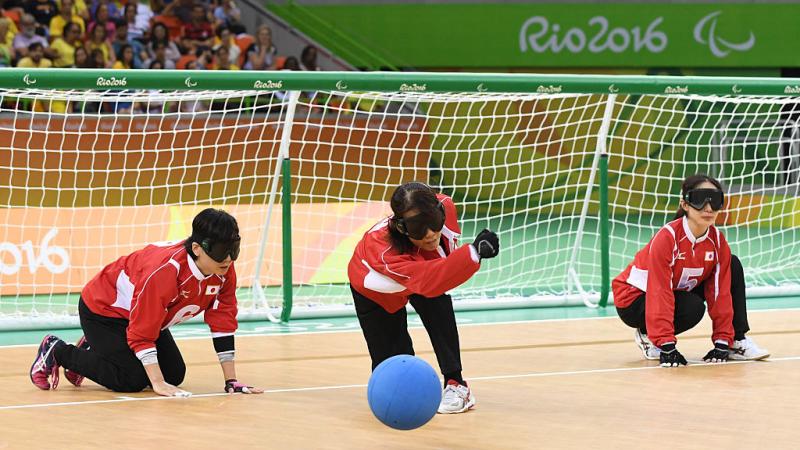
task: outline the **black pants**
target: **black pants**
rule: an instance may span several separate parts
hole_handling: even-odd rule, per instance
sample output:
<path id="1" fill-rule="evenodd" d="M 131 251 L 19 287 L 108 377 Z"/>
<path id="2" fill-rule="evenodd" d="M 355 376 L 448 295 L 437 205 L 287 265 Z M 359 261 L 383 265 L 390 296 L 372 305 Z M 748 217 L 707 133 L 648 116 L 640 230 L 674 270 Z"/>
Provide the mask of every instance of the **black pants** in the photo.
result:
<path id="1" fill-rule="evenodd" d="M 371 357 L 373 370 L 383 361 L 393 356 L 404 354 L 414 355 L 413 344 L 407 328 L 407 310 L 403 308 L 394 313 L 389 313 L 378 304 L 357 292 L 351 288 L 357 314 Z M 419 316 L 430 338 L 442 375 L 458 373 L 460 378 L 461 366 L 459 339 L 451 297 L 447 294 L 434 298 L 428 298 L 418 295 L 411 295 L 410 303 Z"/>
<path id="2" fill-rule="evenodd" d="M 674 291 L 675 301 L 674 331 L 676 335 L 692 328 L 699 323 L 705 313 L 704 284 L 700 283 L 693 291 Z M 750 330 L 747 318 L 744 273 L 740 260 L 733 254 L 731 260 L 731 292 L 734 315 L 733 320 L 733 326 L 736 340 L 744 339 L 745 334 Z M 617 308 L 617 312 L 624 323 L 631 327 L 639 329 L 642 333 L 646 334 L 645 314 L 646 294 L 637 298 L 632 304 L 625 308 Z"/>
<path id="3" fill-rule="evenodd" d="M 91 312 L 81 298 L 79 305 L 79 314 L 81 326 L 90 349 L 86 350 L 70 345 L 57 346 L 54 350 L 56 361 L 65 368 L 74 371 L 111 390 L 119 392 L 139 392 L 150 385 L 149 379 L 142 364 L 128 345 L 126 332 L 129 320 L 101 316 Z M 166 382 L 177 386 L 184 380 L 186 367 L 176 343 L 168 330 L 163 330 L 156 342 L 159 366 Z"/>

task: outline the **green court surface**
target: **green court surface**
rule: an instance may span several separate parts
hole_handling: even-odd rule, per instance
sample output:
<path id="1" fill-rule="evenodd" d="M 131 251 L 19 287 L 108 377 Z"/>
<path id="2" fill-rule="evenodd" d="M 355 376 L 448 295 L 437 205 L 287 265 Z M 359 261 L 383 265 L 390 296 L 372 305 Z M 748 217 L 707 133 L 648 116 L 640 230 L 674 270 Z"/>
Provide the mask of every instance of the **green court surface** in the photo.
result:
<path id="1" fill-rule="evenodd" d="M 556 320 L 574 320 L 616 317 L 616 312 L 613 306 L 597 309 L 592 309 L 581 306 L 554 307 L 474 311 L 462 311 L 456 313 L 458 325 L 471 325 Z M 278 324 L 260 321 L 242 321 L 236 335 L 242 336 L 251 335 L 282 335 L 300 333 L 360 332 L 357 319 L 353 316 L 321 319 L 308 319 L 294 320 L 287 324 Z M 779 298 L 761 298 L 748 300 L 748 310 L 789 309 L 800 309 L 800 297 L 781 297 Z M 35 331 L 8 331 L 0 332 L 0 346 L 38 344 L 47 330 Z M 175 325 L 170 330 L 177 339 L 196 338 L 210 338 L 210 333 L 206 325 L 201 323 Z M 82 334 L 79 329 L 53 330 L 61 338 L 70 341 L 76 341 Z M 409 319 L 409 327 L 423 327 L 416 315 L 410 314 Z M 620 321 L 620 329 L 625 327 Z"/>

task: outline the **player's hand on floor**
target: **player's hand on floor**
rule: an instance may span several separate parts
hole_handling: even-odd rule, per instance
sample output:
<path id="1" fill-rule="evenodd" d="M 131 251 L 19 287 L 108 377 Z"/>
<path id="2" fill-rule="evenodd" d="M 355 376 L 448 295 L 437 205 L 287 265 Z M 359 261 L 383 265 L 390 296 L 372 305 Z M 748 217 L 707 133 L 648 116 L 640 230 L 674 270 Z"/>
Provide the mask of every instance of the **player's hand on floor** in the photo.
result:
<path id="1" fill-rule="evenodd" d="M 676 348 L 674 343 L 669 343 L 661 345 L 660 350 L 661 350 L 660 357 L 660 365 L 663 367 L 678 367 L 681 365 L 687 365 L 687 361 L 683 355 Z"/>
<path id="2" fill-rule="evenodd" d="M 246 384 L 238 382 L 236 379 L 226 380 L 225 387 L 225 392 L 230 393 L 258 394 L 264 393 L 262 389 L 246 385 Z"/>
<path id="3" fill-rule="evenodd" d="M 496 233 L 487 229 L 483 229 L 474 240 L 473 245 L 481 259 L 488 258 L 493 258 L 499 254 L 499 240 Z"/>
<path id="4" fill-rule="evenodd" d="M 153 388 L 154 392 L 160 395 L 170 397 L 187 397 L 191 396 L 191 393 L 183 390 L 164 381 L 153 383 Z"/>
<path id="5" fill-rule="evenodd" d="M 719 363 L 728 361 L 729 357 L 729 347 L 727 343 L 722 343 L 716 342 L 714 348 L 706 354 L 703 358 L 704 361 L 712 363 Z"/>

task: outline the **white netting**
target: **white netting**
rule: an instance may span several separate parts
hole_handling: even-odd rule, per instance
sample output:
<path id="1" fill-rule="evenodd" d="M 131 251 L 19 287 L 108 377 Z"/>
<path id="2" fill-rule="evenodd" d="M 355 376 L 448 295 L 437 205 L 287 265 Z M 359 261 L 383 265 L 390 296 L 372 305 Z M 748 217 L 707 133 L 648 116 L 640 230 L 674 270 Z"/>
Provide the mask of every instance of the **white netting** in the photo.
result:
<path id="1" fill-rule="evenodd" d="M 579 286 L 592 295 L 600 290 L 599 177 L 589 186 L 608 97 L 600 95 L 373 93 L 303 92 L 297 105 L 289 145 L 292 168 L 292 228 L 295 307 L 349 303 L 346 265 L 363 232 L 388 213 L 387 199 L 398 183 L 423 180 L 452 196 L 460 209 L 464 243 L 486 226 L 499 231 L 502 253 L 453 295 L 458 299 L 483 299 L 491 305 L 503 305 L 505 299 L 529 298 L 542 304 L 563 303 Z M 243 310 L 265 307 L 246 290 L 255 282 L 258 251 L 266 233 L 265 258 L 257 273 L 268 305 L 281 305 L 281 209 L 274 207 L 265 230 L 271 188 L 287 113 L 287 93 L 244 91 L 5 91 L 0 101 L 0 206 L 6 225 L 0 234 L 0 317 L 75 313 L 76 292 L 106 263 L 149 242 L 185 238 L 195 213 L 209 204 L 233 211 L 243 229 L 244 243 L 238 269 Z M 732 198 L 723 229 L 744 264 L 749 287 L 775 287 L 798 283 L 798 165 L 797 98 L 668 96 L 620 96 L 615 99 L 608 127 L 611 234 L 611 276 L 615 276 L 676 208 L 680 181 L 694 171 L 719 176 Z M 567 278 L 571 267 L 578 279 Z"/>

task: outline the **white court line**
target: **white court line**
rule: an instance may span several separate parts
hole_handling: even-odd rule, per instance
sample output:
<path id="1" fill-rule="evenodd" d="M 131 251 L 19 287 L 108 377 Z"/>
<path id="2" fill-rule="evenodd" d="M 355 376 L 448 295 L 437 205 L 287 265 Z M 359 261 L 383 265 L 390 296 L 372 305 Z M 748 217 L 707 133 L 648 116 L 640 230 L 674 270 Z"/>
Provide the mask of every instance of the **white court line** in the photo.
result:
<path id="1" fill-rule="evenodd" d="M 165 400 L 182 400 L 187 401 L 193 398 L 200 398 L 226 396 L 231 395 L 226 393 L 207 393 L 203 394 L 194 394 L 188 398 L 156 396 L 135 398 L 125 396 L 112 399 L 31 404 L 0 406 L 0 410 L 11 410 L 65 406 L 74 406 L 94 404 L 120 403 L 127 402 Z M 580 370 L 572 371 L 540 372 L 534 373 L 490 376 L 478 377 L 469 377 L 470 380 L 497 380 L 564 376 L 575 375 L 583 375 L 654 370 L 687 370 L 686 368 L 664 369 L 657 365 L 650 366 Z M 366 388 L 367 384 L 353 384 L 347 385 L 322 386 L 265 390 L 265 394 L 319 391 L 360 388 Z M 725 363 L 726 365 L 793 361 L 800 360 L 800 356 L 791 356 L 789 357 L 771 358 L 765 361 L 732 361 Z M 691 362 L 687 367 L 712 367 L 720 364 L 708 364 Z"/>

